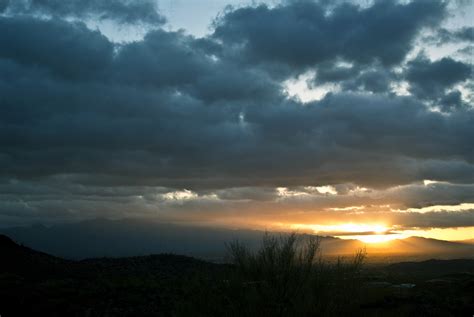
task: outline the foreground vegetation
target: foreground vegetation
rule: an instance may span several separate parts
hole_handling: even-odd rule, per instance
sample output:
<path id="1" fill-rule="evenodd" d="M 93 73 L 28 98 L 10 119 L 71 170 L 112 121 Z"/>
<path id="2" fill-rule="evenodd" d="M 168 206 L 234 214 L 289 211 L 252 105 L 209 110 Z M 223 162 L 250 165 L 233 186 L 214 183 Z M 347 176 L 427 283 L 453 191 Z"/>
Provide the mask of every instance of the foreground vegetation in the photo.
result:
<path id="1" fill-rule="evenodd" d="M 266 235 L 259 250 L 252 250 L 238 242 L 228 244 L 229 264 L 214 264 L 183 256 L 165 255 L 111 259 L 95 259 L 80 261 L 67 261 L 22 247 L 5 238 L 0 237 L 0 250 L 2 257 L 0 264 L 0 313 L 2 317 L 43 315 L 52 316 L 412 316 L 470 316 L 474 310 L 474 260 L 430 261 L 419 263 L 404 263 L 377 267 L 364 264 L 365 251 L 358 251 L 354 257 L 328 262 L 321 256 L 319 240 L 313 237 L 292 235 L 286 236 L 270 236 Z"/>
<path id="2" fill-rule="evenodd" d="M 361 249 L 350 262 L 340 259 L 334 264 L 325 263 L 321 256 L 319 239 L 311 236 L 298 236 L 293 234 L 286 236 L 275 236 L 265 235 L 260 250 L 253 251 L 237 241 L 228 246 L 231 265 L 227 279 L 221 281 L 219 294 L 223 303 L 219 305 L 211 305 L 203 310 L 205 314 L 237 316 L 304 316 L 323 315 L 332 316 L 351 313 L 358 302 L 358 296 L 361 284 L 361 270 L 365 255 Z M 214 294 L 198 302 L 214 302 Z M 193 303 L 192 308 L 199 307 L 198 303 Z"/>

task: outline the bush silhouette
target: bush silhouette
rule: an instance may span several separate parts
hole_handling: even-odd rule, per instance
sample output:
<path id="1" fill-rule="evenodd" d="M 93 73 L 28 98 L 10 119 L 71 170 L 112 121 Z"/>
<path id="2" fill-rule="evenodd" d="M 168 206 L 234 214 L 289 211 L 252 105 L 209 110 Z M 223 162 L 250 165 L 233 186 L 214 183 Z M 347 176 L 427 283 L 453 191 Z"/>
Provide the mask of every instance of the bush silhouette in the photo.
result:
<path id="1" fill-rule="evenodd" d="M 351 260 L 346 261 L 339 257 L 334 263 L 322 260 L 319 237 L 294 234 L 275 236 L 265 234 L 260 249 L 253 251 L 243 244 L 237 241 L 230 243 L 228 249 L 231 262 L 234 266 L 233 274 L 229 280 L 228 292 L 230 307 L 226 314 L 243 316 L 286 316 L 343 315 L 350 312 L 353 306 L 357 304 L 360 282 L 360 273 L 365 257 L 365 251 L 359 250 Z"/>

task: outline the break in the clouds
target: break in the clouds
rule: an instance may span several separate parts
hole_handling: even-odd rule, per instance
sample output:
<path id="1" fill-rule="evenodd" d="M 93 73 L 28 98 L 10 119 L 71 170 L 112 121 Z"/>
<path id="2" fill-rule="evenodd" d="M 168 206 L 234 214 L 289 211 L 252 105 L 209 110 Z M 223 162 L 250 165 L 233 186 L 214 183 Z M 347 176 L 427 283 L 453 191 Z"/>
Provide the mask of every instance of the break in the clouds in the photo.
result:
<path id="1" fill-rule="evenodd" d="M 228 7 L 209 22 L 211 33 L 198 38 L 190 30 L 171 31 L 155 1 L 71 1 L 0 1 L 0 220 L 3 225 L 37 222 L 59 222 L 104 216 L 112 218 L 149 216 L 178 221 L 194 221 L 221 224 L 229 220 L 246 225 L 254 223 L 293 223 L 386 220 L 396 228 L 440 228 L 473 226 L 473 209 L 462 207 L 474 203 L 474 125 L 472 59 L 461 54 L 432 58 L 433 49 L 442 51 L 454 43 L 461 48 L 472 45 L 472 24 L 452 27 L 453 7 L 449 1 L 376 1 L 364 6 L 349 2 L 285 1 L 281 3 Z M 119 28 L 124 24 L 146 29 L 144 37 L 133 41 L 112 39 L 90 22 L 106 20 Z M 423 212 L 429 206 L 440 206 L 440 210 Z M 455 211 L 443 206 L 457 206 Z"/>

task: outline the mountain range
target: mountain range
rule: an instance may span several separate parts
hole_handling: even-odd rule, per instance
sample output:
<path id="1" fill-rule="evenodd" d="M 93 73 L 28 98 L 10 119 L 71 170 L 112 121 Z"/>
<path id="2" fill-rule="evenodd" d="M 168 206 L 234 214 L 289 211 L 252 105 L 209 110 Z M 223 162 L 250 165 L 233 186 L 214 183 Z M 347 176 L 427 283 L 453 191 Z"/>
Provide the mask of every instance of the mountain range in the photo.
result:
<path id="1" fill-rule="evenodd" d="M 264 232 L 255 230 L 236 230 L 155 222 L 139 219 L 110 220 L 106 219 L 95 219 L 76 223 L 60 224 L 50 226 L 38 225 L 0 229 L 0 233 L 7 235 L 17 242 L 49 254 L 70 259 L 80 259 L 98 257 L 114 257 L 135 256 L 162 253 L 168 253 L 181 254 L 209 260 L 221 261 L 225 259 L 227 243 L 238 240 L 255 249 L 261 242 Z M 415 256 L 419 259 L 435 257 L 441 258 L 474 257 L 474 247 L 473 243 L 447 241 L 417 237 L 411 237 L 404 239 L 398 239 L 382 243 L 368 244 L 358 240 L 344 239 L 326 236 L 321 238 L 321 247 L 323 255 L 330 256 L 348 255 L 353 254 L 359 249 L 366 249 L 368 256 L 399 256 L 408 255 Z"/>

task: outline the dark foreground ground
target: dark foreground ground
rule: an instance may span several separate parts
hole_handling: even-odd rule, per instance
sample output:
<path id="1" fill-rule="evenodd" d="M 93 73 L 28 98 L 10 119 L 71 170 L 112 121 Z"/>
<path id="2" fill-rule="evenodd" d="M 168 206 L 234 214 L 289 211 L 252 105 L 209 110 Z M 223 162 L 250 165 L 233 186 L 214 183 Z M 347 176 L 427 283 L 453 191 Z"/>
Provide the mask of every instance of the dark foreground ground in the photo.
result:
<path id="1" fill-rule="evenodd" d="M 246 310 L 247 305 L 260 305 L 259 315 L 271 315 L 264 312 L 288 316 L 295 313 L 285 309 L 290 303 L 274 303 L 253 297 L 266 281 L 236 280 L 233 265 L 214 264 L 187 257 L 168 254 L 114 259 L 108 258 L 74 261 L 60 259 L 16 244 L 5 236 L 0 236 L 0 313 L 1 317 L 18 316 L 240 316 L 251 315 Z M 350 299 L 332 303 L 341 306 L 323 310 L 323 315 L 354 316 L 474 316 L 474 260 L 432 260 L 421 262 L 408 262 L 386 265 L 365 265 L 356 286 L 344 288 L 344 280 L 328 298 L 321 296 L 319 304 L 321 308 L 335 296 L 343 295 Z M 267 305 L 281 305 L 281 309 L 265 310 Z M 252 303 L 253 298 L 258 301 Z"/>

